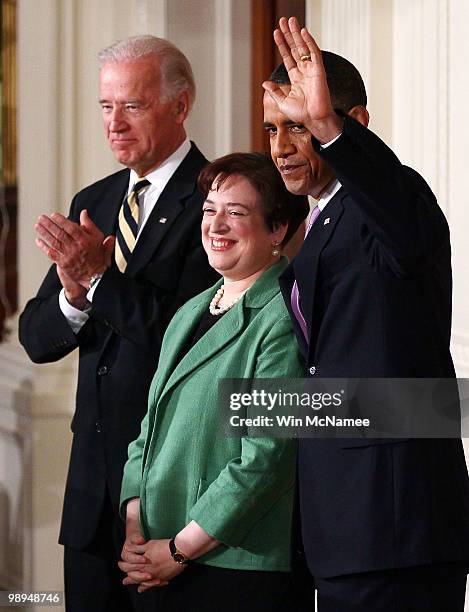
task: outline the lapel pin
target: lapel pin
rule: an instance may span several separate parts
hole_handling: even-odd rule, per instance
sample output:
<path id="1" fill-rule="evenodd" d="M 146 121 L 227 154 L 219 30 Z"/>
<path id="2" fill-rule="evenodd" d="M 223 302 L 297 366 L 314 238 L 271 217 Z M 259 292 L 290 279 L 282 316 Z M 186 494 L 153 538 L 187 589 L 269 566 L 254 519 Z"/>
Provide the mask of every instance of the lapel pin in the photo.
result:
<path id="1" fill-rule="evenodd" d="M 159 223 L 163 223 L 162 224 L 166 223 L 167 219 L 168 218 L 162 217 L 160 218 L 159 219 Z"/>
<path id="2" fill-rule="evenodd" d="M 327 217 L 324 221 L 324 225 L 323 223 L 324 226 L 330 223 L 330 219 L 331 220 L 329 216 L 328 219 Z"/>

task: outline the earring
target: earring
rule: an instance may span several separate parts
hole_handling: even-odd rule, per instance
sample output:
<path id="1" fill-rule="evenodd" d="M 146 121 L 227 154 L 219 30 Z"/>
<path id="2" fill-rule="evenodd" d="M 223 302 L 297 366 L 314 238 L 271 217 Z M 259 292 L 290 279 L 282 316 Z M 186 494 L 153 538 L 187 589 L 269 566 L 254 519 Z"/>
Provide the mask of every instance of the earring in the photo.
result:
<path id="1" fill-rule="evenodd" d="M 272 256 L 276 257 L 279 256 L 280 252 L 279 248 L 278 247 L 278 243 L 275 243 L 271 246 L 273 246 L 272 252 Z"/>

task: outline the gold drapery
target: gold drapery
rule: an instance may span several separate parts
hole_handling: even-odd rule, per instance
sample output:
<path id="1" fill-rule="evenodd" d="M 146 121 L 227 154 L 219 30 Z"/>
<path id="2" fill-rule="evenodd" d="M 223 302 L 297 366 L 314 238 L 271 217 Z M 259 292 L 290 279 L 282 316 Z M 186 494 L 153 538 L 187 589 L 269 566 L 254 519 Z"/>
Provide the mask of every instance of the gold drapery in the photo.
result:
<path id="1" fill-rule="evenodd" d="M 17 168 L 16 87 L 17 78 L 16 65 L 16 0 L 0 0 L 0 40 L 1 44 L 0 81 L 1 116 L 0 127 L 1 142 L 0 149 L 0 341 L 4 340 L 7 332 L 4 327 L 4 321 L 17 309 Z"/>
<path id="2" fill-rule="evenodd" d="M 5 187 L 14 187 L 17 183 L 17 146 L 16 123 L 16 29 L 16 0 L 1 0 L 1 22 L 2 26 L 1 37 L 1 47 L 2 115 L 2 181 Z"/>

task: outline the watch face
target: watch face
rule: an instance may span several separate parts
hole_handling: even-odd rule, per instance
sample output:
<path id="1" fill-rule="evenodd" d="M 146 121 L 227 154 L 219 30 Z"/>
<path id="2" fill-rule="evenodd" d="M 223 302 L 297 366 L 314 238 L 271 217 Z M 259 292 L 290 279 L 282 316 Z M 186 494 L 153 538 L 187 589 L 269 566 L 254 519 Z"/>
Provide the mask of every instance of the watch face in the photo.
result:
<path id="1" fill-rule="evenodd" d="M 182 554 L 178 552 L 173 553 L 173 557 L 174 561 L 180 564 L 184 564 L 185 562 L 185 556 Z"/>

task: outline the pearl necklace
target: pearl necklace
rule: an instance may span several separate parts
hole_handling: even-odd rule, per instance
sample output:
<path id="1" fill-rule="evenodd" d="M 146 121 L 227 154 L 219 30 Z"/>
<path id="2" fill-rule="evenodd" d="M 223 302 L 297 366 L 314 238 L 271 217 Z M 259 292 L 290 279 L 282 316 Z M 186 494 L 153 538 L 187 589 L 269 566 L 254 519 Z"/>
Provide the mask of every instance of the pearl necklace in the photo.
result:
<path id="1" fill-rule="evenodd" d="M 239 301 L 242 296 L 244 292 L 238 296 L 231 302 L 225 306 L 219 307 L 219 304 L 224 294 L 224 285 L 222 285 L 217 291 L 210 303 L 209 310 L 210 314 L 215 316 L 223 314 L 229 310 Z"/>

